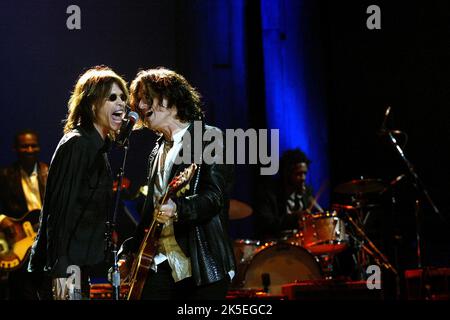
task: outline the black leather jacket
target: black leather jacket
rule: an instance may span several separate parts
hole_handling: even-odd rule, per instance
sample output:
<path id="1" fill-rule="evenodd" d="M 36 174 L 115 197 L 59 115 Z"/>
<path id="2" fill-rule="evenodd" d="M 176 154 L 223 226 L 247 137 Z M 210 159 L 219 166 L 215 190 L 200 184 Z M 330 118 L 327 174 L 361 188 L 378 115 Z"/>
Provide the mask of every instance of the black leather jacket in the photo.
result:
<path id="1" fill-rule="evenodd" d="M 224 164 L 216 163 L 211 164 L 201 163 L 190 183 L 189 190 L 181 197 L 172 200 L 177 204 L 178 221 L 174 223 L 174 231 L 177 242 L 186 256 L 190 257 L 194 282 L 199 286 L 215 282 L 226 278 L 229 272 L 236 269 L 232 244 L 228 234 L 228 221 L 229 199 L 233 177 L 233 166 Z M 148 185 L 148 192 L 142 215 L 142 219 L 133 238 L 127 240 L 122 249 L 124 253 L 137 251 L 144 235 L 144 230 L 150 223 L 154 207 L 153 200 L 154 180 L 149 174 Z M 202 131 L 201 138 L 204 132 L 222 136 L 223 143 L 214 150 L 218 151 L 216 156 L 222 154 L 225 163 L 225 139 L 220 129 L 202 124 L 200 127 Z M 160 145 L 159 139 L 149 158 L 149 172 L 150 172 Z M 170 180 L 190 164 L 174 165 L 170 175 Z M 192 123 L 187 131 L 190 135 L 194 144 L 194 127 Z M 203 142 L 201 152 L 215 140 L 211 142 Z M 194 146 L 192 143 L 190 151 L 194 161 Z"/>

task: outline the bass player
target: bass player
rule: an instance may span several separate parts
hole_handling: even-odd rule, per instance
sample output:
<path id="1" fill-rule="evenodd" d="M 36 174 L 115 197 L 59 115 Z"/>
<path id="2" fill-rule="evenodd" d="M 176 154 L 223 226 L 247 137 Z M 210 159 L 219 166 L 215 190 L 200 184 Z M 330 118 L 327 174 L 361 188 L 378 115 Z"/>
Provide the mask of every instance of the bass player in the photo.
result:
<path id="1" fill-rule="evenodd" d="M 48 175 L 48 166 L 46 163 L 39 161 L 39 155 L 40 149 L 38 133 L 30 129 L 24 129 L 17 133 L 14 138 L 13 148 L 17 155 L 17 160 L 13 165 L 0 169 L 0 232 L 6 236 L 9 232 L 2 228 L 13 224 L 10 218 L 28 221 L 35 222 L 35 230 L 31 231 L 32 236 L 37 230 L 37 223 L 39 220 L 39 212 L 42 207 L 42 202 Z M 29 274 L 26 270 L 28 262 L 28 255 L 21 255 L 21 259 L 20 264 L 14 263 L 14 270 L 9 271 L 10 267 L 4 268 L 0 267 L 0 270 L 8 270 L 7 293 L 7 298 L 11 300 L 34 300 L 38 299 L 39 277 L 33 274 Z M 28 239 L 29 246 L 23 250 L 26 254 L 34 239 Z M 21 239 L 23 244 L 26 239 Z M 0 255 L 0 265 L 2 259 Z"/>

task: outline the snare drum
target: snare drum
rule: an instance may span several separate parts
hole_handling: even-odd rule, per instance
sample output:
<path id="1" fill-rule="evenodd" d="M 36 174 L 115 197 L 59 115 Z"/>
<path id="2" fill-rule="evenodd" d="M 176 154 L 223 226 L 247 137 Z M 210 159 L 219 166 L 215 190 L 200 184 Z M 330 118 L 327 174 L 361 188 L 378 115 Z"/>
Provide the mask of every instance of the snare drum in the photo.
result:
<path id="1" fill-rule="evenodd" d="M 348 241 L 348 237 L 345 231 L 345 226 L 343 221 L 338 217 L 336 212 L 324 212 L 320 213 L 312 214 L 303 217 L 300 223 L 302 227 L 302 231 L 300 234 L 302 245 L 312 253 L 316 255 L 335 253 L 341 252 L 347 247 Z"/>

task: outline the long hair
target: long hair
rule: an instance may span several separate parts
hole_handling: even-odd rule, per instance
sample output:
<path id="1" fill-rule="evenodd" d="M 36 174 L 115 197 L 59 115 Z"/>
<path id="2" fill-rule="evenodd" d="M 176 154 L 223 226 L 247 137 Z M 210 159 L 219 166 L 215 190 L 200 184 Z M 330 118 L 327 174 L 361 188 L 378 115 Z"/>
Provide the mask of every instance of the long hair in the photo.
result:
<path id="1" fill-rule="evenodd" d="M 201 95 L 183 76 L 171 70 L 161 67 L 140 71 L 132 82 L 130 88 L 131 99 L 130 102 L 131 109 L 138 112 L 139 96 L 139 90 L 143 91 L 150 106 L 154 98 L 158 98 L 161 102 L 163 97 L 168 99 L 169 107 L 176 106 L 177 110 L 177 117 L 183 122 L 203 119 L 203 112 L 201 108 Z"/>
<path id="2" fill-rule="evenodd" d="M 106 66 L 95 66 L 82 74 L 78 79 L 68 103 L 68 112 L 67 117 L 65 120 L 64 133 L 67 133 L 72 130 L 77 126 L 88 127 L 92 126 L 95 120 L 96 110 L 101 107 L 107 98 L 113 84 L 116 83 L 124 93 L 128 100 L 129 96 L 126 82 L 123 78 L 116 74 L 113 70 Z"/>

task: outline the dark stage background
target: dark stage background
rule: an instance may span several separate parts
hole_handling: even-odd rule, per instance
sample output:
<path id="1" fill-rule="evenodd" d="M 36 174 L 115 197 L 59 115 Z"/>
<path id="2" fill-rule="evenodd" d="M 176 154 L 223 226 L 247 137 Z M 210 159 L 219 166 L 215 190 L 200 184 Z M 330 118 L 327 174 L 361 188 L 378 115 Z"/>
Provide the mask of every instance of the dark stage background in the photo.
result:
<path id="1" fill-rule="evenodd" d="M 0 59 L 2 108 L 0 146 L 0 165 L 6 165 L 14 160 L 11 144 L 15 132 L 23 128 L 31 127 L 41 134 L 41 159 L 48 162 L 62 134 L 61 120 L 65 117 L 67 100 L 79 74 L 89 66 L 107 64 L 131 82 L 139 68 L 162 66 L 178 70 L 203 93 L 208 121 L 222 128 L 280 128 L 281 151 L 293 147 L 302 147 L 313 159 L 309 181 L 317 191 L 323 185 L 328 185 L 320 203 L 327 208 L 340 200 L 332 189 L 339 184 L 360 177 L 382 179 L 387 182 L 408 171 L 385 138 L 377 134 L 387 106 L 392 107 L 387 126 L 408 133 L 408 141 L 404 150 L 445 218 L 449 220 L 450 160 L 450 133 L 448 103 L 449 98 L 450 46 L 450 5 L 447 1 L 414 3 L 403 1 L 223 0 L 197 1 L 168 0 L 164 1 L 20 1 L 4 0 L 0 3 L 0 26 L 1 44 Z M 390 206 L 388 194 L 380 210 L 373 213 L 373 225 L 387 231 L 382 246 L 392 253 L 394 233 L 400 236 L 396 246 L 400 249 L 402 267 L 414 266 L 414 201 L 417 194 L 405 178 L 395 188 L 397 206 Z M 425 246 L 425 263 L 431 265 L 450 265 L 449 227 L 425 204 L 420 216 Z M 144 181 L 145 160 L 151 148 L 154 137 L 150 132 L 137 132 L 132 141 L 127 173 L 135 189 Z M 238 165 L 233 197 L 253 205 L 255 185 L 259 182 L 257 166 Z M 249 238 L 253 236 L 252 217 L 230 221 L 233 238 Z M 81 7 L 81 30 L 68 30 L 66 9 L 71 3 Z M 381 9 L 381 30 L 368 30 L 366 7 L 376 3 Z"/>

